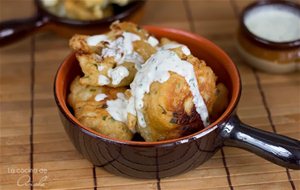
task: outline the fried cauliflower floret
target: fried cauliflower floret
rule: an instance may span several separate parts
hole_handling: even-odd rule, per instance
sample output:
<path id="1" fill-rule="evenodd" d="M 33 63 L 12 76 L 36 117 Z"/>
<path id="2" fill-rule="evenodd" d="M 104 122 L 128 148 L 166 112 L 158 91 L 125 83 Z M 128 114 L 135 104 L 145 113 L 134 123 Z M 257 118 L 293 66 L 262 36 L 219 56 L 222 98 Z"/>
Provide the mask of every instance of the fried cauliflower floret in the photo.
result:
<path id="1" fill-rule="evenodd" d="M 146 141 L 158 141 L 177 138 L 194 133 L 204 128 L 203 122 L 199 114 L 196 110 L 193 100 L 193 95 L 191 92 L 190 87 L 184 77 L 174 72 L 169 72 L 170 74 L 168 80 L 162 83 L 157 81 L 152 83 L 150 87 L 149 93 L 145 94 L 143 100 L 144 103 L 142 113 L 147 127 L 138 125 L 138 131 Z M 186 55 L 176 48 L 172 51 L 176 53 L 179 58 L 188 62 L 193 65 L 193 67 L 197 81 L 199 90 L 204 101 L 209 115 L 213 114 L 213 109 L 217 96 L 217 91 L 216 82 L 217 78 L 209 66 L 208 67 L 204 61 L 200 60 L 192 55 Z M 220 95 L 220 97 L 224 95 Z"/>
<path id="2" fill-rule="evenodd" d="M 99 86 L 99 83 L 101 87 L 105 85 L 115 87 L 119 87 L 128 86 L 133 79 L 135 75 L 136 71 L 135 65 L 127 62 L 126 62 L 121 65 L 116 67 L 112 58 L 107 58 L 105 63 L 103 64 L 99 64 L 100 60 L 99 55 L 95 54 L 82 54 L 78 53 L 76 56 L 79 62 L 82 69 L 83 73 L 87 73 L 81 79 L 80 77 L 80 82 L 83 84 L 95 86 Z M 118 82 L 115 86 L 114 82 L 109 78 L 113 77 L 114 73 L 116 73 L 119 77 L 122 73 L 121 72 L 117 73 L 119 68 L 126 70 L 124 71 L 127 73 L 126 77 L 122 78 L 122 80 L 118 81 L 116 76 L 114 80 Z"/>
<path id="3" fill-rule="evenodd" d="M 108 100 L 112 100 L 116 98 L 117 94 L 126 90 L 122 88 L 96 87 L 83 85 L 79 83 L 79 77 L 76 77 L 72 83 L 70 89 L 70 93 L 68 99 L 69 105 L 73 108 L 75 116 L 81 124 L 94 130 L 100 133 L 108 136 L 114 138 L 124 140 L 131 140 L 133 135 L 133 134 L 125 124 L 119 121 L 117 121 L 108 113 L 106 104 Z"/>
<path id="4" fill-rule="evenodd" d="M 137 71 L 141 66 L 152 54 L 156 52 L 156 48 L 152 44 L 148 42 L 149 35 L 145 30 L 138 28 L 136 24 L 124 22 L 120 23 L 116 21 L 111 27 L 111 31 L 104 35 L 93 36 L 75 35 L 70 39 L 70 47 L 76 52 L 76 56 L 85 75 L 80 80 L 81 84 L 96 86 L 102 86 L 119 87 L 128 86 L 132 81 Z"/>
<path id="5" fill-rule="evenodd" d="M 65 12 L 66 16 L 73 19 L 84 20 L 93 20 L 100 19 L 107 16 L 112 15 L 112 11 L 111 7 L 108 7 L 108 1 L 106 0 L 64 0 L 64 4 Z"/>

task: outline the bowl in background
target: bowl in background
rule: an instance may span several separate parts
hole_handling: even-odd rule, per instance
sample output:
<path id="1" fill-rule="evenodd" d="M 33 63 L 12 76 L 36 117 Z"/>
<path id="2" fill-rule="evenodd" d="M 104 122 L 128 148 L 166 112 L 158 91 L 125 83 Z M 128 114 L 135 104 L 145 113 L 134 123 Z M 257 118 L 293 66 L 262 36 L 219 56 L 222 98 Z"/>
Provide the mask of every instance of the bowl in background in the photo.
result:
<path id="1" fill-rule="evenodd" d="M 76 33 L 81 34 L 96 34 L 105 32 L 109 30 L 111 23 L 117 20 L 123 21 L 138 22 L 141 18 L 144 11 L 144 6 L 147 0 L 136 0 L 131 2 L 127 5 L 122 7 L 117 5 L 113 6 L 114 14 L 111 16 L 96 20 L 77 20 L 64 17 L 59 17 L 55 15 L 50 12 L 45 8 L 40 0 L 33 0 L 36 8 L 36 14 L 30 18 L 26 18 L 6 21 L 0 23 L 0 47 L 4 46 L 19 40 L 29 35 L 39 31 L 45 30 L 49 30 L 53 31 L 58 34 L 65 37 L 70 37 Z"/>
<path id="2" fill-rule="evenodd" d="M 277 164 L 290 168 L 300 169 L 300 142 L 290 138 L 256 129 L 241 123 L 235 113 L 236 108 L 240 97 L 241 89 L 241 83 L 238 71 L 236 67 L 229 57 L 218 47 L 211 42 L 201 37 L 181 30 L 151 26 L 143 27 L 157 38 L 166 37 L 188 46 L 193 54 L 195 56 L 206 61 L 218 77 L 218 80 L 226 85 L 230 93 L 229 105 L 221 116 L 207 127 L 201 131 L 181 138 L 156 142 L 149 142 L 127 141 L 114 139 L 98 133 L 80 124 L 73 114 L 67 103 L 67 99 L 70 84 L 77 74 L 81 74 L 81 70 L 74 53 L 70 54 L 61 65 L 58 70 L 55 78 L 54 87 L 54 95 L 61 119 L 65 129 L 76 149 L 86 158 L 96 166 L 102 167 L 111 173 L 128 177 L 143 178 L 161 178 L 176 175 L 193 169 L 200 165 L 212 157 L 216 151 L 225 145 L 239 147 L 255 153 Z"/>
<path id="3" fill-rule="evenodd" d="M 257 69 L 270 73 L 275 73 L 279 74 L 292 72 L 300 70 L 300 5 L 295 2 L 280 0 L 265 0 L 263 1 L 258 1 L 251 4 L 246 7 L 241 14 L 237 36 L 237 49 L 241 55 L 246 61 L 247 63 Z M 293 14 L 299 19 L 294 23 L 290 23 L 289 27 L 285 27 L 280 23 L 280 19 L 287 19 L 288 14 Z M 291 27 L 295 27 L 298 32 L 298 39 L 289 39 L 280 34 L 288 35 L 289 31 L 292 31 Z M 265 23 L 262 25 L 258 24 L 250 26 L 249 21 L 252 16 L 252 21 L 256 17 L 256 19 L 267 21 L 268 18 L 270 23 Z M 273 19 L 270 16 L 278 17 Z M 268 33 L 263 34 L 263 30 Z M 266 15 L 268 11 L 270 14 Z M 290 22 L 292 22 L 290 18 Z"/>

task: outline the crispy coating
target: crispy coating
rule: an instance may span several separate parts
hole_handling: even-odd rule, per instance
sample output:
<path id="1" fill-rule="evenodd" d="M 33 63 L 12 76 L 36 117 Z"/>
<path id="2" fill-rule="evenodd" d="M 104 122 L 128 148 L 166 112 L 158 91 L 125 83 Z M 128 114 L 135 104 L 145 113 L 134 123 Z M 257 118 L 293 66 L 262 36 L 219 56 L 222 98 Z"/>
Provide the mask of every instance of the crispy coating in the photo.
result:
<path id="1" fill-rule="evenodd" d="M 94 46 L 89 46 L 87 43 L 87 38 L 90 36 L 82 35 L 74 35 L 71 39 L 69 43 L 70 46 L 76 53 L 77 60 L 79 61 L 81 67 L 84 74 L 80 81 L 82 84 L 96 86 L 102 86 L 104 85 L 112 87 L 121 87 L 128 86 L 132 81 L 137 71 L 136 68 L 136 64 L 132 61 L 126 61 L 120 66 L 123 66 L 128 70 L 129 74 L 121 80 L 121 82 L 114 85 L 109 74 L 109 69 L 113 69 L 120 65 L 113 56 L 105 57 L 102 56 L 101 53 L 104 48 L 108 47 L 108 42 L 101 42 Z M 142 63 L 149 58 L 152 54 L 156 52 L 156 48 L 152 47 L 147 41 L 149 34 L 145 30 L 141 29 L 136 25 L 132 23 L 124 22 L 120 23 L 116 21 L 111 27 L 111 31 L 106 34 L 109 40 L 113 41 L 120 37 L 123 32 L 128 32 L 133 33 L 139 36 L 141 40 L 134 41 L 132 44 L 134 52 L 136 52 L 142 59 Z M 110 81 L 106 84 L 101 84 L 98 79 L 100 75 L 107 77 Z M 101 70 L 97 69 L 101 66 Z"/>
<path id="2" fill-rule="evenodd" d="M 79 81 L 79 77 L 76 77 L 72 83 L 70 88 L 71 92 L 68 97 L 69 104 L 73 109 L 76 117 L 80 123 L 100 133 L 108 136 L 114 138 L 124 140 L 131 140 L 133 135 L 133 134 L 125 124 L 121 122 L 114 120 L 111 115 L 107 112 L 106 107 L 106 101 L 115 99 L 118 92 L 123 92 L 127 89 L 121 88 L 97 87 L 82 85 Z M 98 94 L 104 94 L 108 97 L 100 101 L 96 101 L 94 97 Z"/>
<path id="3" fill-rule="evenodd" d="M 100 75 L 105 76 L 109 78 L 108 73 L 109 69 L 113 69 L 115 64 L 113 58 L 110 57 L 105 59 L 105 63 L 103 63 L 103 62 L 99 64 L 100 60 L 99 55 L 95 54 L 82 54 L 78 53 L 77 52 L 76 57 L 79 62 L 83 72 L 85 75 L 81 78 L 80 79 L 80 83 L 82 84 L 95 86 L 99 86 L 98 81 L 99 74 Z M 111 84 L 107 86 L 115 87 L 119 87 L 128 86 L 133 79 L 135 75 L 136 71 L 135 65 L 132 63 L 127 62 L 123 64 L 122 65 L 129 71 L 129 75 L 122 80 L 121 81 L 118 85 L 115 85 Z M 97 68 L 101 65 L 102 69 L 101 71 Z"/>
<path id="4" fill-rule="evenodd" d="M 215 93 L 216 93 L 216 99 L 214 103 L 213 104 L 211 116 L 212 120 L 216 120 L 221 115 L 228 105 L 229 103 L 229 94 L 228 90 L 224 84 L 222 83 L 218 83 L 216 87 L 217 89 Z"/>
<path id="5" fill-rule="evenodd" d="M 88 54 L 93 53 L 97 51 L 97 48 L 93 47 L 91 47 L 87 44 L 86 39 L 90 36 L 86 35 L 82 35 L 76 34 L 69 40 L 69 46 L 77 53 Z"/>
<path id="6" fill-rule="evenodd" d="M 145 30 L 141 28 L 137 25 L 133 23 L 129 22 L 114 22 L 110 27 L 111 31 L 107 34 L 109 35 L 116 36 L 114 35 L 119 35 L 124 31 L 128 32 L 133 33 L 140 36 L 143 39 L 147 39 L 149 35 L 149 33 Z"/>
<path id="7" fill-rule="evenodd" d="M 167 38 L 164 38 L 164 37 L 160 39 L 160 46 L 161 46 L 172 43 L 178 43 Z"/>
<path id="8" fill-rule="evenodd" d="M 138 130 L 143 138 L 147 141 L 157 141 L 177 138 L 180 137 L 191 134 L 204 128 L 202 121 L 199 115 L 196 111 L 193 101 L 193 96 L 188 85 L 183 77 L 175 73 L 171 72 L 170 78 L 164 83 L 155 82 L 151 84 L 149 93 L 144 96 L 144 103 L 143 112 L 147 126 L 148 127 L 138 127 Z M 197 80 L 200 92 L 206 104 L 209 114 L 212 114 L 213 106 L 216 99 L 216 77 L 210 67 L 206 66 L 205 62 L 200 60 L 193 56 L 191 55 L 180 58 L 185 59 L 193 65 Z M 178 53 L 179 56 L 184 54 Z"/>

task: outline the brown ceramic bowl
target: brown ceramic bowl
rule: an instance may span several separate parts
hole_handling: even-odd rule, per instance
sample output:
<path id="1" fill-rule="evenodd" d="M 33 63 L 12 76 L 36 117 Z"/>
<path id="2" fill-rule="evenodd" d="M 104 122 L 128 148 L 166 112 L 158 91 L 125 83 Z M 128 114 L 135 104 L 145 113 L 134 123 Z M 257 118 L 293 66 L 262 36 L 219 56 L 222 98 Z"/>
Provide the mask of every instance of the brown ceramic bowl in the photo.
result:
<path id="1" fill-rule="evenodd" d="M 240 97 L 241 85 L 239 74 L 237 68 L 228 56 L 218 47 L 211 42 L 199 36 L 190 33 L 175 29 L 146 26 L 147 30 L 158 38 L 166 37 L 187 45 L 195 56 L 205 60 L 218 76 L 218 80 L 226 85 L 230 92 L 230 99 L 228 107 L 220 117 L 206 128 L 194 134 L 180 138 L 171 140 L 156 142 L 148 142 L 126 141 L 110 138 L 104 135 L 98 133 L 80 124 L 74 116 L 68 106 L 66 101 L 69 90 L 69 85 L 76 75 L 81 74 L 79 65 L 73 53 L 68 56 L 59 68 L 55 79 L 54 90 L 54 95 L 59 111 L 61 119 L 66 131 L 77 150 L 82 154 L 96 166 L 102 167 L 108 171 L 118 175 L 141 178 L 158 178 L 170 176 L 182 173 L 197 167 L 213 156 L 218 149 L 225 145 L 240 147 L 253 152 L 275 163 L 289 168 L 300 169 L 300 142 L 290 138 L 263 131 L 253 128 L 241 123 L 235 113 L 236 108 Z"/>
<path id="2" fill-rule="evenodd" d="M 66 37 L 70 37 L 76 33 L 85 34 L 96 34 L 104 32 L 108 30 L 112 22 L 117 20 L 135 22 L 135 23 L 139 21 L 143 13 L 144 8 L 145 0 L 136 0 L 123 7 L 119 6 L 113 6 L 113 15 L 102 19 L 94 20 L 79 20 L 71 19 L 64 17 L 59 17 L 49 12 L 42 4 L 41 0 L 33 0 L 36 8 L 36 15 L 29 18 L 12 20 L 6 21 L 0 23 L 0 47 L 14 42 L 36 32 L 43 30 L 52 30 L 58 34 Z"/>

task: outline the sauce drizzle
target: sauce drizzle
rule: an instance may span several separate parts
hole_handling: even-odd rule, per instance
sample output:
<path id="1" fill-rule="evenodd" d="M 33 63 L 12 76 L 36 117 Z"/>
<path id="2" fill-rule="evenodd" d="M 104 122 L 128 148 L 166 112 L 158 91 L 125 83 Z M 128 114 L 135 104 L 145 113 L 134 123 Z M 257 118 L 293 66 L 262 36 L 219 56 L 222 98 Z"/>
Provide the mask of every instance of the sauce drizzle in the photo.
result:
<path id="1" fill-rule="evenodd" d="M 138 122 L 141 127 L 146 127 L 146 123 L 142 111 L 144 105 L 143 98 L 146 93 L 149 93 L 151 84 L 156 81 L 162 83 L 168 80 L 170 76 L 170 71 L 180 75 L 180 76 L 184 77 L 190 88 L 191 92 L 193 96 L 193 101 L 197 112 L 200 116 L 203 123 L 205 127 L 209 124 L 208 117 L 208 113 L 207 108 L 203 99 L 199 91 L 197 80 L 194 71 L 193 65 L 186 61 L 180 59 L 175 52 L 168 50 L 161 50 L 151 56 L 137 73 L 134 80 L 130 85 L 132 94 L 134 99 L 135 108 L 137 113 Z"/>

